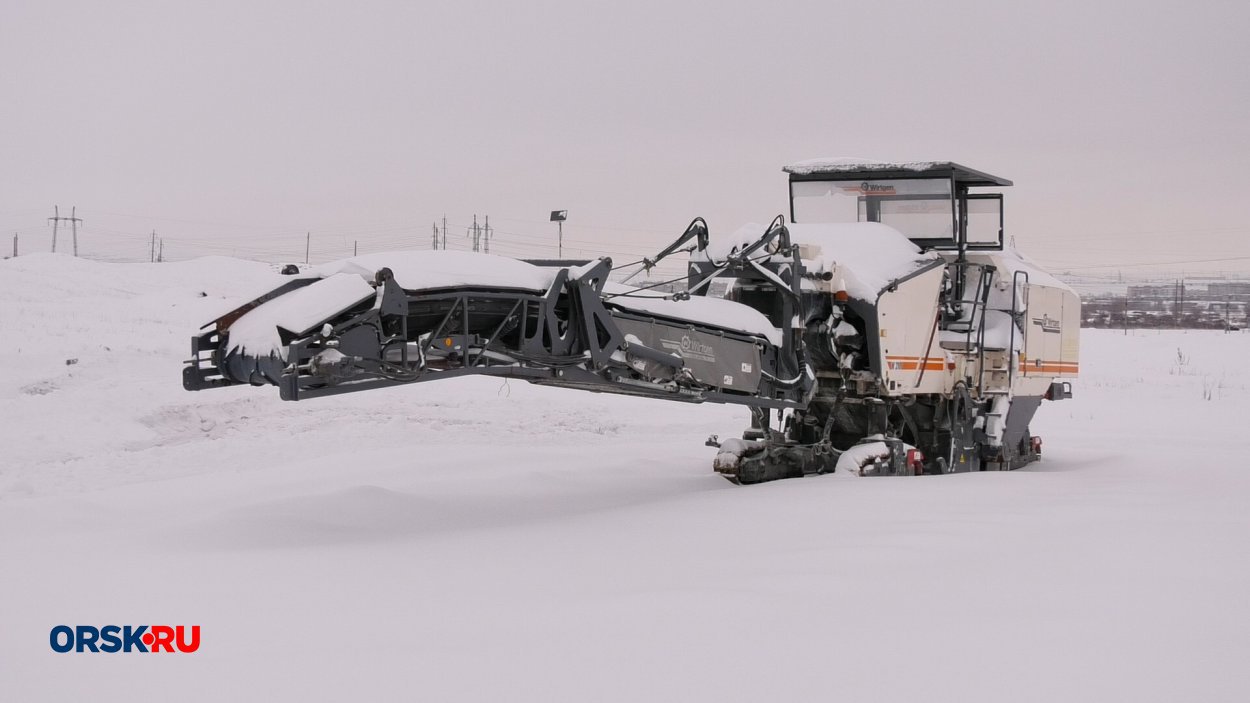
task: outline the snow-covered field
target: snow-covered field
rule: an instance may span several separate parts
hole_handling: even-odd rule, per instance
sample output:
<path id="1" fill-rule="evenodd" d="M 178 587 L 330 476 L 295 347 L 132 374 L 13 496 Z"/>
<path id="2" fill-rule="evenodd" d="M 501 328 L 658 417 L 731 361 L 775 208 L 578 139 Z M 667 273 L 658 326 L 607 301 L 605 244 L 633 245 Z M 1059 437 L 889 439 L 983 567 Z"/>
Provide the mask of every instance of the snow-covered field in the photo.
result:
<path id="1" fill-rule="evenodd" d="M 747 421 L 744 409 L 662 403 L 472 379 L 291 403 L 280 402 L 275 388 L 233 388 L 187 394 L 179 380 L 191 333 L 240 295 L 267 287 L 277 276 L 265 265 L 216 258 L 173 264 L 103 264 L 44 254 L 0 263 L 0 701 L 161 699 L 204 700 L 760 701 L 765 700 L 941 701 L 1243 701 L 1250 698 L 1250 334 L 1086 331 L 1076 399 L 1043 406 L 1033 429 L 1046 440 L 1044 462 L 1019 472 L 890 479 L 831 476 L 736 488 L 712 473 L 707 434 L 736 435 Z M 56 654 L 48 645 L 49 629 L 58 624 L 199 624 L 202 648 L 192 655 Z"/>

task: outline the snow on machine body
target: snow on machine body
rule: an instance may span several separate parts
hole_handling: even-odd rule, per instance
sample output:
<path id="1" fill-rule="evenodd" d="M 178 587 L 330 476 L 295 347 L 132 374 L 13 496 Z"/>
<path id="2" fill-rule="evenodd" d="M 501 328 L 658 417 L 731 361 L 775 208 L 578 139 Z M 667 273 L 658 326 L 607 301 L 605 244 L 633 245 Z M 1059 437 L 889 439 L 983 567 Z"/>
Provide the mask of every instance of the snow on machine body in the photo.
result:
<path id="1" fill-rule="evenodd" d="M 730 237 L 714 240 L 701 217 L 644 267 L 681 252 L 689 254 L 687 290 L 672 295 L 612 282 L 612 259 L 542 265 L 485 254 L 441 251 L 372 254 L 317 267 L 214 321 L 192 340 L 193 357 L 183 372 L 187 390 L 239 384 L 274 384 L 287 401 L 465 375 L 493 375 L 555 386 L 681 401 L 744 404 L 753 420 L 741 439 L 707 441 L 720 449 L 713 467 L 735 482 L 748 483 L 841 470 L 878 474 L 908 474 L 1017 468 L 1038 457 L 1041 443 L 1027 428 L 1041 400 L 1066 398 L 1078 369 L 1079 300 L 1070 289 L 1004 245 L 1001 195 L 979 192 L 1011 182 L 951 163 L 890 164 L 819 160 L 790 165 L 791 220 L 745 227 Z"/>

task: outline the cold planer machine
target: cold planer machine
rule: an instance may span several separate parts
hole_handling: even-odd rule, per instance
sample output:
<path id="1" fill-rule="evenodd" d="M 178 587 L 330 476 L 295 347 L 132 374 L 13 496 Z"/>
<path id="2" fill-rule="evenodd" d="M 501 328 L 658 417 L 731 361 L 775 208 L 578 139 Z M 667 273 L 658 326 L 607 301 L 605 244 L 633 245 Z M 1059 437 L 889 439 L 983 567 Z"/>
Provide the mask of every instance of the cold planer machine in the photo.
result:
<path id="1" fill-rule="evenodd" d="M 687 402 L 735 403 L 749 407 L 753 422 L 740 439 L 707 441 L 719 449 L 713 468 L 735 482 L 749 483 L 843 470 L 866 474 L 910 474 L 1016 468 L 1038 457 L 1041 441 L 1027 433 L 1038 400 L 1066 398 L 1071 386 L 1052 377 L 1075 375 L 1074 344 L 1059 344 L 1068 331 L 1071 292 L 1001 246 L 977 258 L 967 245 L 958 210 L 971 180 L 988 176 L 951 164 L 906 165 L 838 164 L 823 171 L 805 162 L 792 171 L 792 220 L 797 183 L 825 182 L 797 190 L 848 195 L 859 204 L 849 220 L 799 224 L 778 218 L 714 243 L 703 219 L 696 217 L 677 240 L 633 272 L 637 273 L 676 253 L 690 256 L 685 290 L 669 293 L 612 282 L 613 262 L 607 257 L 577 265 L 541 266 L 509 258 L 464 252 L 432 251 L 365 255 L 318 267 L 213 320 L 192 341 L 192 358 L 184 370 L 184 388 L 195 390 L 241 384 L 278 385 L 282 399 L 293 400 L 469 375 L 515 378 L 546 385 Z M 912 227 L 916 211 L 953 208 L 948 248 L 912 237 L 882 215 L 902 199 Z M 926 176 L 949 186 L 917 189 L 909 182 Z M 1029 349 L 1057 358 L 1029 367 Z M 1030 311 L 1029 298 L 1058 305 Z M 1039 333 L 1031 334 L 1030 315 L 1040 315 Z"/>

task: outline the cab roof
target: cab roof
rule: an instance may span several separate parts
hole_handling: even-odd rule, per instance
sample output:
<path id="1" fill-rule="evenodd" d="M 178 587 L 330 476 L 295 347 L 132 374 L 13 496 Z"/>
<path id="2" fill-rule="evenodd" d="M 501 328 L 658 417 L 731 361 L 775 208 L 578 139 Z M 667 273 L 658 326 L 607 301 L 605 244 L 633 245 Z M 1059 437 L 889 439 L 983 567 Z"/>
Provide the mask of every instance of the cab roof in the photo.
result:
<path id="1" fill-rule="evenodd" d="M 950 161 L 888 162 L 869 159 L 847 158 L 820 158 L 796 162 L 785 166 L 783 170 L 789 174 L 792 181 L 921 178 L 952 178 L 960 185 L 972 187 L 999 186 L 1012 186 L 1012 181 L 986 173 Z"/>

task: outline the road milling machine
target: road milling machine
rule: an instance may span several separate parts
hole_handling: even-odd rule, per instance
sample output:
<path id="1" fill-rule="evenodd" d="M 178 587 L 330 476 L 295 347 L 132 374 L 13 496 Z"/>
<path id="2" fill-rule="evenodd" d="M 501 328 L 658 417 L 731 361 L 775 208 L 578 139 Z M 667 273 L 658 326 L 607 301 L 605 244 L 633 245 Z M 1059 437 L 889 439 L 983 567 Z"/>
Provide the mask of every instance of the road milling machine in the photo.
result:
<path id="1" fill-rule="evenodd" d="M 608 256 L 587 262 L 533 261 L 447 250 L 368 254 L 313 268 L 207 324 L 192 340 L 192 357 L 184 370 L 184 388 L 195 390 L 241 384 L 278 386 L 282 399 L 295 400 L 471 375 L 522 379 L 536 384 L 692 403 L 730 403 L 749 407 L 752 422 L 740 438 L 712 439 L 715 471 L 740 484 L 831 472 L 908 475 L 1019 468 L 1040 457 L 1041 442 L 1028 428 L 1041 401 L 1068 399 L 1078 368 L 1080 301 L 1071 289 L 1004 244 L 1002 189 L 1012 182 L 950 162 L 889 163 L 820 158 L 789 165 L 790 215 L 714 238 L 703 218 L 696 218 L 670 246 L 634 265 L 616 267 Z M 674 293 L 627 282 L 671 256 L 688 257 L 684 288 Z"/>

